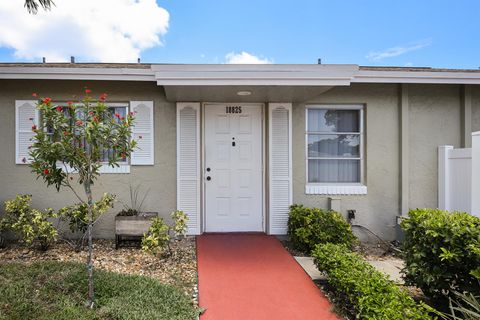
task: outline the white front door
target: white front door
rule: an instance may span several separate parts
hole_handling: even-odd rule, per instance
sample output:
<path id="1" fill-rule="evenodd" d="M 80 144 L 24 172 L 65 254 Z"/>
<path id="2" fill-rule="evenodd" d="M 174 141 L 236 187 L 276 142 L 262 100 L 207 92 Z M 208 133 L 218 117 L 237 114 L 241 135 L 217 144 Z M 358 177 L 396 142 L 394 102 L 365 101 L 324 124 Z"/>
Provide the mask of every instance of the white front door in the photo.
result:
<path id="1" fill-rule="evenodd" d="M 261 105 L 206 104 L 205 109 L 205 159 L 204 172 L 205 186 L 206 232 L 214 232 L 263 231 L 263 199 L 262 176 L 262 109 Z"/>

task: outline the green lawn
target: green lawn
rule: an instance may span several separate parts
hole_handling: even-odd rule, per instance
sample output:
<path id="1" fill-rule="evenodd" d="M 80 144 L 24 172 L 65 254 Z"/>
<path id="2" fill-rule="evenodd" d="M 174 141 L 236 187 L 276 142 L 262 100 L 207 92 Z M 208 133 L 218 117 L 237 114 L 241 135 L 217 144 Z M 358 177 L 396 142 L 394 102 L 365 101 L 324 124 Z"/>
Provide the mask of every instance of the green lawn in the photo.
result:
<path id="1" fill-rule="evenodd" d="M 85 266 L 81 264 L 56 262 L 40 262 L 29 266 L 17 263 L 6 263 L 0 264 L 0 319 L 159 319 L 178 320 L 196 319 L 198 312 L 191 302 L 190 298 L 174 287 L 164 285 L 153 279 L 141 276 L 132 276 L 97 270 L 95 272 L 96 298 L 97 307 L 91 310 L 84 307 L 86 299 L 87 287 Z"/>

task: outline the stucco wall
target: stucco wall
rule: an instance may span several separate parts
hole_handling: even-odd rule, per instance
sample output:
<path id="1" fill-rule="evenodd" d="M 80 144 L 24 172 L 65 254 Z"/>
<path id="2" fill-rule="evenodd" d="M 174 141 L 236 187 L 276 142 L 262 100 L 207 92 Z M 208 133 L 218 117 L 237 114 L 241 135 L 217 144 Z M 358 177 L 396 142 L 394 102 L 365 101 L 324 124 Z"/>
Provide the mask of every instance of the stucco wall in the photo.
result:
<path id="1" fill-rule="evenodd" d="M 54 187 L 47 188 L 43 181 L 37 180 L 27 165 L 15 165 L 15 100 L 32 99 L 31 92 L 37 92 L 42 96 L 49 96 L 57 100 L 64 101 L 71 100 L 73 95 L 81 96 L 85 86 L 89 87 L 94 95 L 108 92 L 110 102 L 126 102 L 132 100 L 154 100 L 155 136 L 155 166 L 131 166 L 131 174 L 104 174 L 95 184 L 94 190 L 97 196 L 107 191 L 116 194 L 118 198 L 128 202 L 129 196 L 129 185 L 141 183 L 141 190 L 150 190 L 144 206 L 147 211 L 157 211 L 166 217 L 176 207 L 176 113 L 175 104 L 166 102 L 162 88 L 158 87 L 155 83 L 137 82 L 69 81 L 43 81 L 1 80 L 0 85 L 0 139 L 1 144 L 0 159 L 0 202 L 13 197 L 18 193 L 27 193 L 33 195 L 33 205 L 38 208 L 52 207 L 56 209 L 75 202 L 75 197 L 68 191 L 57 193 Z M 114 214 L 123 206 L 118 202 L 115 209 L 101 218 L 94 230 L 95 236 L 105 238 L 112 238 L 114 234 Z"/>
<path id="2" fill-rule="evenodd" d="M 400 211 L 401 191 L 400 187 L 401 179 L 399 88 L 398 84 L 356 84 L 349 87 L 340 87 L 334 88 L 320 95 L 315 99 L 306 103 L 295 104 L 293 110 L 293 180 L 294 202 L 324 208 L 328 208 L 328 196 L 305 194 L 306 173 L 305 166 L 305 105 L 317 103 L 360 103 L 365 105 L 365 158 L 365 176 L 369 194 L 362 196 L 331 196 L 341 199 L 341 211 L 346 216 L 347 210 L 354 209 L 358 212 L 355 223 L 365 226 L 383 238 L 390 240 L 395 238 L 395 220 Z M 437 152 L 439 145 L 452 145 L 457 148 L 461 147 L 462 128 L 461 123 L 461 98 L 459 85 L 409 85 L 409 131 L 407 135 L 409 143 L 409 208 L 426 207 L 436 207 L 438 199 L 437 182 L 438 177 Z M 472 131 L 480 131 L 480 86 L 472 86 Z"/>
<path id="3" fill-rule="evenodd" d="M 129 200 L 129 185 L 141 183 L 143 190 L 150 189 L 145 205 L 146 210 L 159 212 L 166 217 L 176 207 L 176 132 L 175 103 L 165 101 L 164 91 L 154 83 L 139 82 L 47 81 L 0 80 L 0 162 L 0 202 L 13 197 L 18 193 L 34 194 L 33 205 L 38 208 L 52 207 L 56 209 L 75 202 L 74 196 L 68 192 L 57 193 L 54 188 L 48 188 L 31 173 L 28 165 L 15 165 L 15 100 L 32 98 L 32 91 L 59 100 L 70 100 L 72 95 L 81 95 L 85 86 L 91 88 L 94 94 L 109 93 L 109 100 L 113 102 L 124 102 L 132 100 L 153 100 L 155 120 L 155 166 L 131 166 L 131 174 L 104 174 L 96 184 L 95 189 L 97 196 L 107 191 L 117 194 L 119 199 Z M 354 84 L 349 87 L 336 87 L 305 103 L 294 103 L 293 111 L 293 201 L 297 203 L 324 208 L 328 208 L 328 196 L 305 194 L 306 173 L 305 164 L 305 105 L 319 103 L 365 104 L 365 177 L 369 194 L 362 196 L 332 196 L 341 199 L 341 210 L 344 215 L 349 208 L 357 211 L 355 223 L 365 226 L 386 240 L 395 239 L 395 217 L 400 214 L 400 185 L 401 175 L 399 89 L 398 84 Z M 409 85 L 410 121 L 409 140 L 409 187 L 410 207 L 435 207 L 437 203 L 437 146 L 448 144 L 460 147 L 461 134 L 460 109 L 460 87 L 455 85 Z M 115 210 L 104 216 L 96 226 L 94 234 L 98 237 L 113 237 L 114 227 L 114 215 L 122 206 L 118 203 Z M 480 130 L 480 87 L 475 85 L 472 89 L 472 127 L 474 131 Z"/>
<path id="4" fill-rule="evenodd" d="M 410 147 L 409 156 L 409 163 L 410 175 L 409 180 L 410 208 L 436 207 L 438 203 L 438 145 L 451 145 L 459 149 L 461 141 L 461 128 L 460 87 L 455 85 L 409 85 L 409 94 L 410 109 L 409 116 L 410 123 L 409 140 Z"/>
<path id="5" fill-rule="evenodd" d="M 339 87 L 331 89 L 317 98 L 307 103 L 295 104 L 293 108 L 293 160 L 293 197 L 294 203 L 301 203 L 305 205 L 328 208 L 328 196 L 310 195 L 305 194 L 306 173 L 305 150 L 305 105 L 317 103 L 348 103 L 365 105 L 365 135 L 366 147 L 365 175 L 368 188 L 368 194 L 363 196 L 331 196 L 341 199 L 341 205 L 342 213 L 346 215 L 346 210 L 353 209 L 357 210 L 355 222 L 368 228 L 377 234 L 387 239 L 393 239 L 395 235 L 395 218 L 399 211 L 399 124 L 398 85 L 354 85 L 350 87 Z"/>
<path id="6" fill-rule="evenodd" d="M 472 89 L 472 130 L 473 132 L 478 131 L 480 131 L 480 86 L 473 86 Z"/>

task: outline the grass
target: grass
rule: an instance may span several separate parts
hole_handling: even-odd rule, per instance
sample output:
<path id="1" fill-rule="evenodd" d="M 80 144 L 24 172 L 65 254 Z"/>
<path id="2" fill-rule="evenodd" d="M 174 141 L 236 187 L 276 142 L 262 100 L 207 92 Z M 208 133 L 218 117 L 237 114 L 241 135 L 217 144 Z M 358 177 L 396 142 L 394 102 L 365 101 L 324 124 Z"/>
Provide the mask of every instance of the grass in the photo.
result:
<path id="1" fill-rule="evenodd" d="M 196 319 L 198 311 L 193 305 L 189 297 L 174 287 L 161 284 L 157 280 L 141 276 L 125 275 L 106 271 L 96 270 L 94 275 L 96 291 L 96 308 L 90 310 L 85 307 L 87 288 L 86 270 L 84 264 L 57 262 L 40 262 L 29 265 L 18 263 L 0 263 L 0 319 L 132 319 L 158 319 L 179 320 Z"/>

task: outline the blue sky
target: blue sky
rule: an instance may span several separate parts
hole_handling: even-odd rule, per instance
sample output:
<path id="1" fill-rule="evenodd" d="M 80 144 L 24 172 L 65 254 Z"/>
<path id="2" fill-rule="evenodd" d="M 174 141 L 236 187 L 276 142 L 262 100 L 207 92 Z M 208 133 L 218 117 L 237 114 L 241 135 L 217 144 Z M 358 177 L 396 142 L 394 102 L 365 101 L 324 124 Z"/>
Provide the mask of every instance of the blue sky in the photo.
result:
<path id="1" fill-rule="evenodd" d="M 118 52 L 132 51 L 130 55 L 119 57 L 120 61 L 133 60 L 134 55 L 140 56 L 143 62 L 174 63 L 215 63 L 242 62 L 245 57 L 268 63 L 316 63 L 318 57 L 325 63 L 351 63 L 365 65 L 426 66 L 456 68 L 480 68 L 480 46 L 478 41 L 480 2 L 472 0 L 440 1 L 353 1 L 289 1 L 281 0 L 273 1 L 261 0 L 253 1 L 165 0 L 157 2 L 158 15 L 163 8 L 168 14 L 162 18 L 163 24 L 146 26 L 136 34 L 150 35 L 148 39 L 142 39 L 135 42 L 132 35 L 125 36 L 134 42 L 128 48 L 128 43 L 118 48 Z M 79 61 L 117 60 L 114 53 L 102 56 L 85 53 L 89 47 L 88 39 L 84 41 L 87 49 L 77 48 L 71 43 L 71 52 L 62 47 L 62 43 L 51 42 L 47 51 L 41 48 L 43 56 L 47 55 L 47 60 L 61 60 L 70 54 L 77 56 Z M 2 40 L 0 34 L 0 61 L 40 61 L 39 53 L 32 53 L 23 48 L 29 46 L 28 41 L 35 41 L 28 37 L 24 39 L 25 43 Z M 147 18 L 131 19 L 122 16 L 122 23 L 126 29 L 146 23 Z M 50 12 L 40 14 L 32 18 L 50 17 L 62 14 L 62 8 L 55 8 Z M 117 46 L 114 40 L 109 42 L 108 33 L 104 33 L 109 48 Z M 67 39 L 69 28 L 65 28 L 59 38 Z M 92 51 L 102 51 L 101 47 L 93 46 Z M 93 37 L 98 25 L 90 29 Z M 147 41 L 156 35 L 158 41 Z M 132 0 L 115 0 L 124 3 Z M 81 27 L 71 27 L 72 32 Z M 63 53 L 56 56 L 56 50 Z M 68 0 L 57 0 L 57 6 L 60 2 Z M 29 31 L 36 33 L 35 27 Z M 153 14 L 150 19 L 157 20 Z M 9 26 L 0 26 L 3 30 Z"/>

